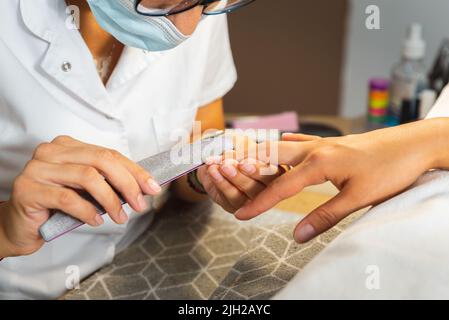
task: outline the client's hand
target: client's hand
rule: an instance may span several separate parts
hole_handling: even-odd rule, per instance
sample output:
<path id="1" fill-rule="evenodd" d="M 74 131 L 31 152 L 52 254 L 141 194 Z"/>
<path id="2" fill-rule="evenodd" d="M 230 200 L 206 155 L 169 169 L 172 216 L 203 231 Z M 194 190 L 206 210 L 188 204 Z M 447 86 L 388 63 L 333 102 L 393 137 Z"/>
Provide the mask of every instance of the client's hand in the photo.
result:
<path id="1" fill-rule="evenodd" d="M 298 242 L 306 242 L 330 228 L 350 214 L 365 207 L 377 204 L 396 195 L 414 183 L 418 177 L 430 169 L 447 167 L 449 163 L 448 146 L 449 127 L 447 119 L 435 119 L 358 135 L 326 139 L 296 135 L 286 135 L 278 147 L 280 163 L 292 165 L 294 169 L 277 179 L 242 208 L 236 212 L 236 217 L 243 220 L 251 219 L 276 205 L 280 201 L 301 192 L 305 187 L 330 181 L 341 191 L 338 195 L 309 214 L 296 228 L 294 236 Z"/>
<path id="2" fill-rule="evenodd" d="M 61 136 L 49 143 L 41 144 L 35 151 L 32 159 L 28 163 L 21 174 L 15 180 L 10 200 L 0 206 L 0 257 L 30 254 L 36 251 L 43 245 L 43 241 L 39 234 L 38 229 L 49 217 L 51 209 L 59 209 L 75 217 L 92 226 L 98 226 L 103 224 L 103 218 L 97 214 L 95 207 L 90 203 L 80 197 L 73 189 L 83 189 L 89 192 L 107 211 L 112 220 L 120 224 L 125 223 L 128 218 L 122 207 L 119 199 L 111 185 L 122 194 L 133 209 L 140 212 L 147 208 L 142 194 L 150 194 L 154 195 L 160 192 L 160 188 L 148 172 L 116 151 L 92 145 L 86 144 L 69 137 Z"/>

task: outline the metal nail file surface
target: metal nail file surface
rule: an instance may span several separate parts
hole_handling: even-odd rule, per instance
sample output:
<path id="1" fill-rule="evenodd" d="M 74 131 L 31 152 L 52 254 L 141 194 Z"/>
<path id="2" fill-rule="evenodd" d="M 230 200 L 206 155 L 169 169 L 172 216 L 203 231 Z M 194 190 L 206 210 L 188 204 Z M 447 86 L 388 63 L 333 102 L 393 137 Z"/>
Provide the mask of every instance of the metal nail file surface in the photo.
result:
<path id="1" fill-rule="evenodd" d="M 197 169 L 205 164 L 205 160 L 210 156 L 220 156 L 225 152 L 233 149 L 234 147 L 232 138 L 227 136 L 222 133 L 220 133 L 188 145 L 178 146 L 173 149 L 150 157 L 137 163 L 148 171 L 161 186 L 166 185 L 175 180 Z M 39 231 L 43 239 L 47 242 L 51 241 L 85 224 L 77 219 L 72 217 L 65 213 L 57 210 L 53 210 L 50 219 L 41 226 Z M 106 213 L 100 204 L 89 194 L 83 191 L 79 191 L 80 196 L 92 203 L 96 208 L 98 213 L 102 215 Z M 127 203 L 119 193 L 118 194 L 122 204 Z"/>

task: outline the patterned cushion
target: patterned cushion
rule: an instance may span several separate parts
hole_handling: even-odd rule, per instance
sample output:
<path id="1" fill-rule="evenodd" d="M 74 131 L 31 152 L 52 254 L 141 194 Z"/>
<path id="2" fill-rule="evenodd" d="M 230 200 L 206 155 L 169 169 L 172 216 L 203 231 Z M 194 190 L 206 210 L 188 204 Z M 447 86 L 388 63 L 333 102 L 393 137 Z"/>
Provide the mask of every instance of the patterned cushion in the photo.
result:
<path id="1" fill-rule="evenodd" d="M 61 299 L 261 299 L 269 299 L 281 289 L 316 255 L 346 227 L 355 217 L 343 221 L 340 225 L 307 244 L 299 245 L 294 242 L 292 236 L 293 228 L 302 216 L 278 210 L 273 210 L 249 222 L 240 222 L 217 206 L 208 202 L 192 205 L 173 200 L 166 205 L 157 216 L 147 232 L 143 235 L 130 247 L 116 256 L 113 262 L 84 281 L 79 289 L 68 293 Z"/>

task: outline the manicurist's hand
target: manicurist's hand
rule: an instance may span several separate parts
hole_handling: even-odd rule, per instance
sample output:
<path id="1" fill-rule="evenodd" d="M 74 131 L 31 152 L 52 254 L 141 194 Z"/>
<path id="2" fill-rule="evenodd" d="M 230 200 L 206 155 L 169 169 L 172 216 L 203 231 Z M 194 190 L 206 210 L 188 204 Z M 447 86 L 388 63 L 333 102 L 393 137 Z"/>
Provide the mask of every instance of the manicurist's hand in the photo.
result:
<path id="1" fill-rule="evenodd" d="M 337 138 L 323 139 L 300 135 L 285 135 L 283 141 L 279 143 L 279 162 L 294 166 L 293 170 L 278 178 L 241 209 L 236 212 L 236 217 L 243 220 L 250 219 L 268 210 L 281 201 L 302 191 L 305 187 L 330 181 L 341 191 L 338 195 L 309 214 L 296 228 L 294 236 L 298 242 L 306 242 L 330 228 L 350 214 L 365 207 L 377 204 L 396 195 L 413 184 L 418 177 L 430 169 L 449 168 L 449 119 L 434 119 L 368 133 Z"/>
<path id="2" fill-rule="evenodd" d="M 160 188 L 148 172 L 116 151 L 88 144 L 83 143 L 67 136 L 61 136 L 48 143 L 41 144 L 35 151 L 32 159 L 28 163 L 21 174 L 15 179 L 10 200 L 0 206 L 0 257 L 30 254 L 36 251 L 43 245 L 43 241 L 38 232 L 39 227 L 49 218 L 50 209 L 59 209 L 92 226 L 99 226 L 103 224 L 104 220 L 96 211 L 93 205 L 79 196 L 75 190 L 85 190 L 93 196 L 106 210 L 113 221 L 119 224 L 125 223 L 129 219 L 122 209 L 119 198 L 111 186 L 121 193 L 129 204 L 135 211 L 142 212 L 147 209 L 143 194 L 154 195 L 160 192 Z"/>
<path id="3" fill-rule="evenodd" d="M 268 165 L 260 161 L 249 159 L 240 162 L 236 160 L 228 159 L 219 164 L 211 164 L 210 166 L 200 168 L 198 172 L 198 176 L 205 189 L 213 201 L 214 201 L 230 213 L 234 213 L 246 203 L 254 198 L 266 188 L 275 179 L 283 172 L 277 167 L 272 165 Z"/>

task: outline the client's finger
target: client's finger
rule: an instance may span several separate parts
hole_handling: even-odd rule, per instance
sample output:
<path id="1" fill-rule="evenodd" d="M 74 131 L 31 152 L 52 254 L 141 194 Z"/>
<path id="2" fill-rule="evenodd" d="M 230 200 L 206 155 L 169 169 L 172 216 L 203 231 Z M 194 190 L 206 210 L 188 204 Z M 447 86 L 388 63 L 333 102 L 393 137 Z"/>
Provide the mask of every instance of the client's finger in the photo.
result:
<path id="1" fill-rule="evenodd" d="M 361 204 L 353 197 L 354 191 L 348 188 L 341 191 L 339 194 L 329 201 L 313 211 L 299 223 L 294 232 L 294 237 L 297 242 L 302 243 L 309 241 L 317 236 L 333 227 L 346 217 L 351 214 L 364 207 L 365 205 Z"/>
<path id="2" fill-rule="evenodd" d="M 300 165 L 277 179 L 272 183 L 254 199 L 246 204 L 239 210 L 235 214 L 238 219 L 245 220 L 251 219 L 263 213 L 277 205 L 280 202 L 295 195 L 303 190 L 307 186 L 319 184 L 325 182 L 325 177 L 322 176 L 315 166 L 309 163 Z"/>
<path id="3" fill-rule="evenodd" d="M 304 142 L 317 140 L 322 138 L 321 137 L 312 135 L 299 134 L 289 133 L 284 133 L 282 136 L 282 140 L 285 141 L 289 141 Z"/>
<path id="4" fill-rule="evenodd" d="M 277 166 L 263 163 L 263 162 L 252 159 L 248 159 L 243 161 L 239 164 L 239 169 L 242 173 L 250 178 L 255 180 L 261 183 L 266 186 L 267 186 L 273 181 L 281 175 L 284 171 Z"/>
<path id="5" fill-rule="evenodd" d="M 259 144 L 257 150 L 257 157 L 253 158 L 263 162 L 272 164 L 273 165 L 286 165 L 295 166 L 299 164 L 306 159 L 306 158 L 316 145 L 316 139 L 311 141 L 304 142 L 286 141 L 280 141 L 274 142 L 270 141 L 264 142 Z"/>

